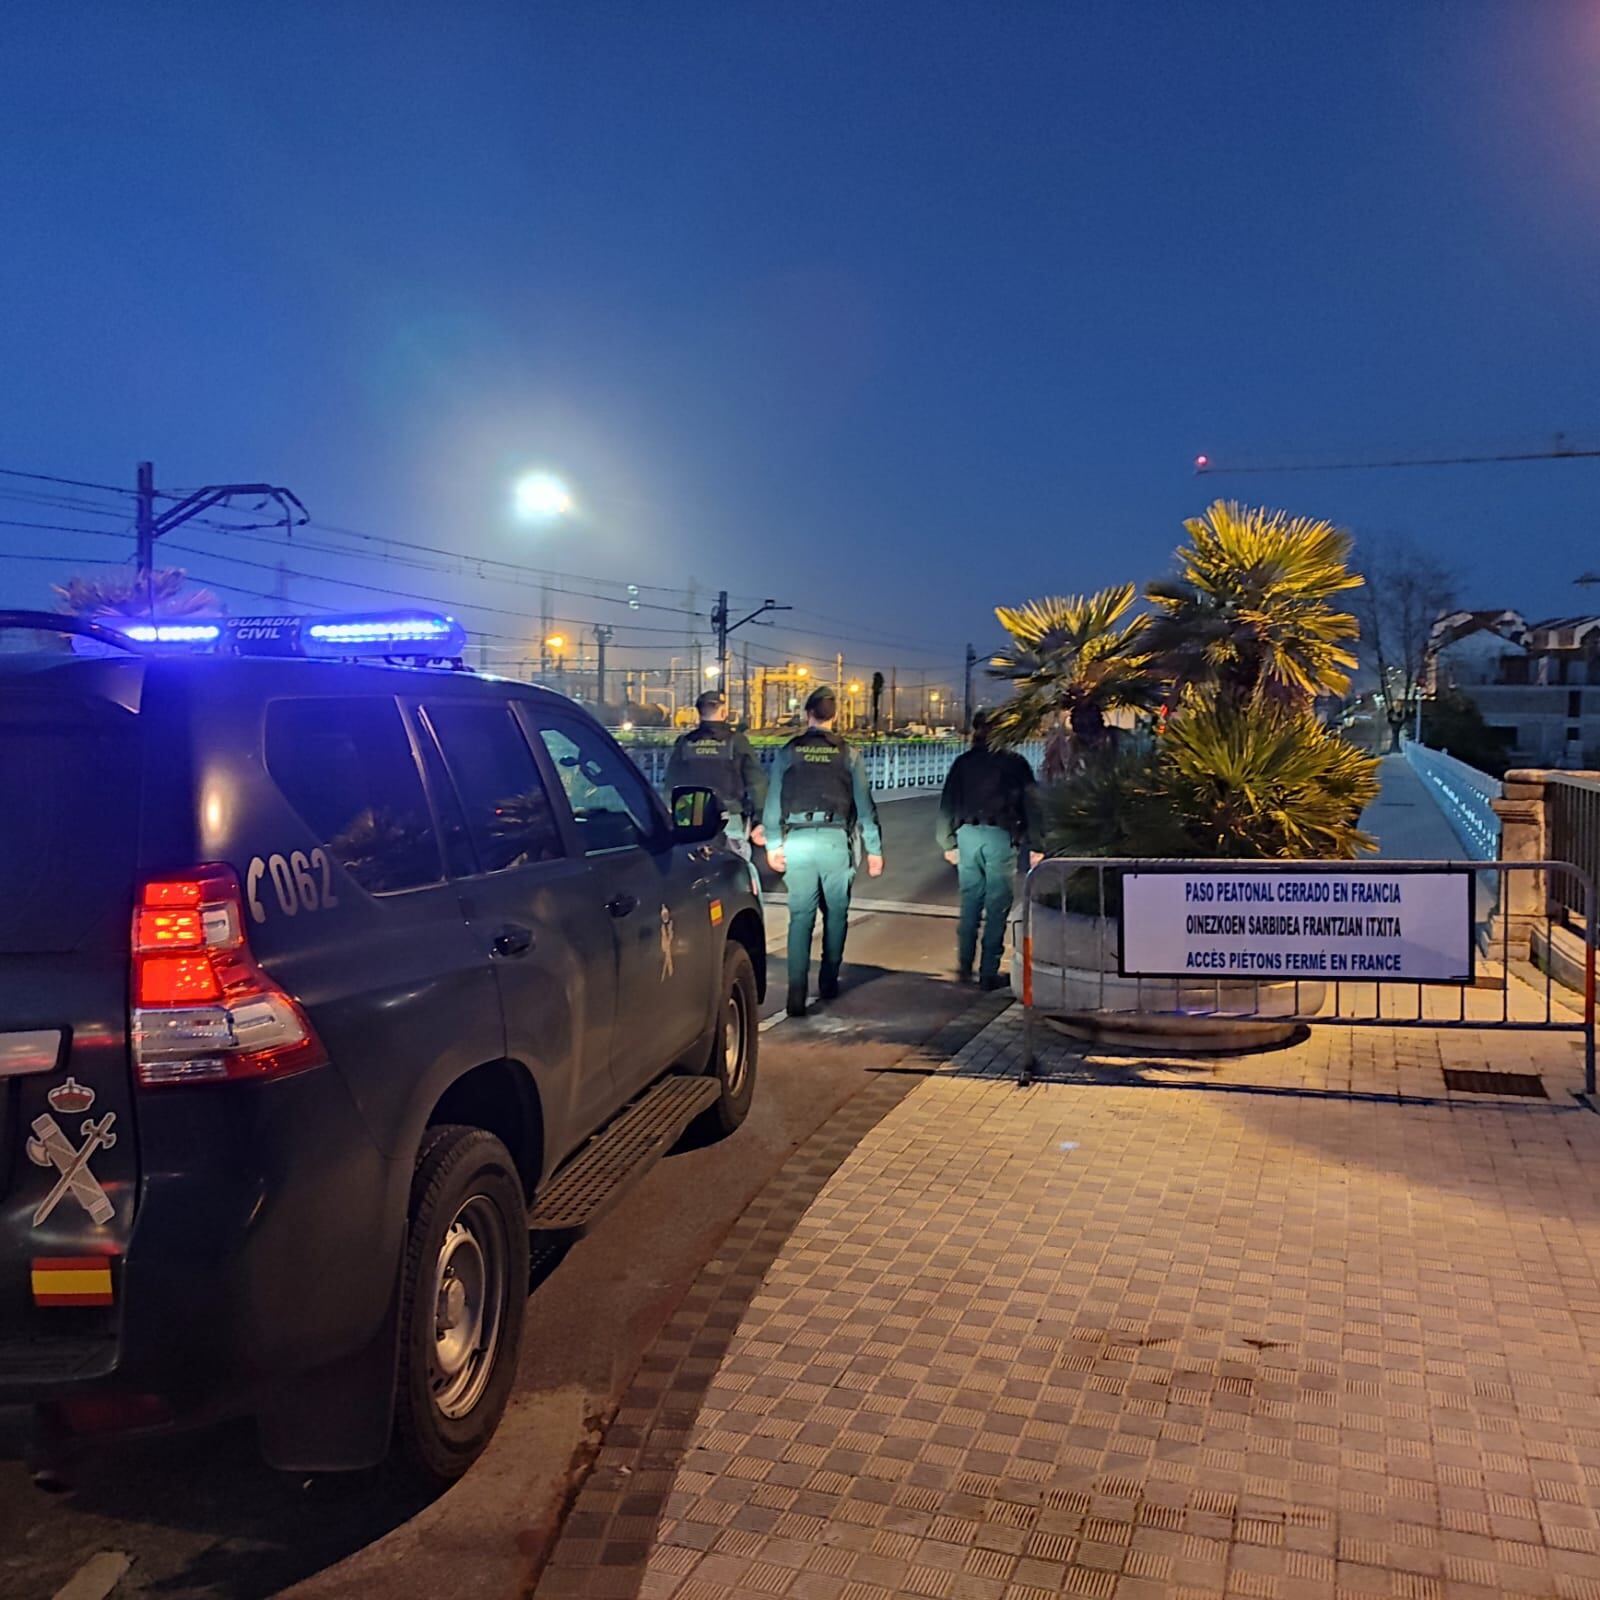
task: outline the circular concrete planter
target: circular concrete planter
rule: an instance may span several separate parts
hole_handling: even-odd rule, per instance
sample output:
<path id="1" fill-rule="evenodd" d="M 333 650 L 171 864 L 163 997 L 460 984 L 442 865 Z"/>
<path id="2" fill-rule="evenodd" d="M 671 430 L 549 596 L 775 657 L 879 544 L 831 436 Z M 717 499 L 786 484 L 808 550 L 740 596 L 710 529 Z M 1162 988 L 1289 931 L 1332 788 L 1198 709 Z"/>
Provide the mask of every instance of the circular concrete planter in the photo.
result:
<path id="1" fill-rule="evenodd" d="M 1165 1050 L 1217 1051 L 1256 1048 L 1286 1042 L 1297 1035 L 1300 1026 L 1290 1018 L 1315 1014 L 1325 1002 L 1325 985 L 1317 981 L 1218 980 L 1123 977 L 1118 971 L 1118 931 L 1114 921 L 1035 904 L 1032 921 L 1034 1007 L 1076 1036 L 1108 1041 L 1156 1045 Z M 1020 994 L 1020 927 L 1013 927 L 1014 986 Z"/>

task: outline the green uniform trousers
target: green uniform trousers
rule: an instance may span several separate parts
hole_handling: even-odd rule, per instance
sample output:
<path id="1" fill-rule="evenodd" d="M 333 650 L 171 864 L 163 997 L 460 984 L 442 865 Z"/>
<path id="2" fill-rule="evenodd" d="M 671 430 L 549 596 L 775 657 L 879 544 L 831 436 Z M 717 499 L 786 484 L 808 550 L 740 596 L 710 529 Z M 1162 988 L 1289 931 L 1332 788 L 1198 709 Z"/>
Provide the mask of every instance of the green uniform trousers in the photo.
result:
<path id="1" fill-rule="evenodd" d="M 958 965 L 962 971 L 971 971 L 977 951 L 980 919 L 983 925 L 981 977 L 998 976 L 1004 946 L 1008 916 L 1013 902 L 1015 873 L 1018 861 L 1018 846 L 1004 828 L 967 823 L 957 830 L 960 907 L 958 927 Z"/>
<path id="2" fill-rule="evenodd" d="M 849 902 L 855 869 L 850 836 L 842 827 L 819 827 L 786 831 L 783 843 L 789 918 L 787 950 L 788 984 L 791 989 L 803 989 L 807 984 L 812 938 L 820 902 L 823 919 L 823 941 L 821 972 L 824 978 L 837 977 L 846 939 Z"/>

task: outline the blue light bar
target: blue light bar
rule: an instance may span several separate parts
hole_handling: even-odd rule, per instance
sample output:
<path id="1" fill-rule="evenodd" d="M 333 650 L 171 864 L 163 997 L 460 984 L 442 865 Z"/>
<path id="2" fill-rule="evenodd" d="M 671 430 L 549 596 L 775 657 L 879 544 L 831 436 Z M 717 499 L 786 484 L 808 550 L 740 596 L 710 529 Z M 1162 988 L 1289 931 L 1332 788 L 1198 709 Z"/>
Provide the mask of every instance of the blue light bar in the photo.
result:
<path id="1" fill-rule="evenodd" d="M 307 656 L 347 658 L 362 655 L 414 657 L 424 656 L 433 659 L 452 659 L 463 655 L 466 643 L 465 632 L 453 617 L 424 613 L 393 613 L 327 617 L 303 624 L 300 635 L 300 649 Z"/>
<path id="2" fill-rule="evenodd" d="M 418 661 L 458 661 L 466 651 L 466 632 L 452 616 L 408 611 L 383 613 L 352 613 L 308 618 L 290 613 L 199 620 L 146 622 L 116 617 L 97 618 L 135 644 L 205 654 L 331 659 L 390 658 Z M 74 638 L 74 649 L 93 642 Z"/>
<path id="3" fill-rule="evenodd" d="M 144 623 L 107 620 L 107 624 L 132 641 L 145 644 L 176 645 L 212 645 L 221 637 L 221 625 L 212 622 L 172 623 Z"/>

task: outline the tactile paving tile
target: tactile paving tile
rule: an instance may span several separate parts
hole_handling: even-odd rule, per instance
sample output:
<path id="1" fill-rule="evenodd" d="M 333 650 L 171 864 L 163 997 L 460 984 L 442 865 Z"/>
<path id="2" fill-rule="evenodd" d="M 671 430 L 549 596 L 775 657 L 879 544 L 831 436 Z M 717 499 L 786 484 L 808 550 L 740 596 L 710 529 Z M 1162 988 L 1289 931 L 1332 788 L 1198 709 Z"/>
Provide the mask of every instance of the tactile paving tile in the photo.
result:
<path id="1" fill-rule="evenodd" d="M 1015 1009 L 1002 1013 L 930 1080 L 878 1079 L 797 1152 L 736 1225 L 643 1362 L 537 1590 L 538 1595 L 793 1596 L 800 1600 L 1033 1600 L 1051 1596 L 1491 1596 L 1600 1594 L 1600 1120 L 1570 1100 L 1568 1044 L 1516 1036 L 1503 1069 L 1542 1072 L 1554 1098 L 1522 1103 L 1440 1093 L 1442 1064 L 1470 1064 L 1457 1036 L 1328 1029 L 1277 1055 L 1198 1062 L 1066 1054 L 1045 1064 L 1061 1078 L 1017 1091 Z M 1482 1033 L 1475 1065 L 1501 1070 L 1493 1034 Z"/>

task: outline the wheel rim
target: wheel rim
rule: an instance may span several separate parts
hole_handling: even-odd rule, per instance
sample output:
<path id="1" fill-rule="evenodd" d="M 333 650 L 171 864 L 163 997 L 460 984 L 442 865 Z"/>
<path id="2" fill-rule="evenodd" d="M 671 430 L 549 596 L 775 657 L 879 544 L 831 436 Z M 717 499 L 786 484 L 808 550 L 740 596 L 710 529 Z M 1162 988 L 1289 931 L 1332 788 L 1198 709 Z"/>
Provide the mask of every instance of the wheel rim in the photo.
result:
<path id="1" fill-rule="evenodd" d="M 736 1098 L 742 1091 L 748 1072 L 748 1045 L 749 1031 L 743 989 L 736 984 L 726 1000 L 723 1021 L 723 1057 L 727 1094 Z"/>
<path id="2" fill-rule="evenodd" d="M 436 1409 L 447 1418 L 458 1419 L 470 1413 L 482 1397 L 494 1367 L 503 1321 L 507 1276 L 508 1245 L 503 1220 L 491 1201 L 480 1195 L 465 1200 L 443 1236 L 437 1260 L 434 1287 L 434 1341 L 430 1359 L 430 1388 Z"/>

